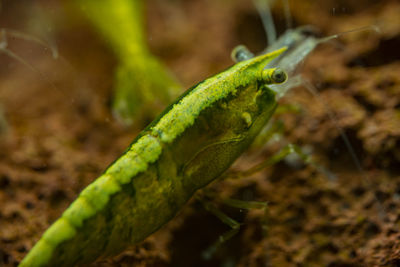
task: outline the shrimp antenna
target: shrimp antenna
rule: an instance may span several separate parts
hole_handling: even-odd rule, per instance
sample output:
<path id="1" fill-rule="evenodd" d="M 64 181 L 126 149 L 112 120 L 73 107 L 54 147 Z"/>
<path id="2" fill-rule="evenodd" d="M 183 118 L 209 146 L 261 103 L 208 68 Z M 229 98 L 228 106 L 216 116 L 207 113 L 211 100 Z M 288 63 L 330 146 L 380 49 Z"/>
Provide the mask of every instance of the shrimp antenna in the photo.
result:
<path id="1" fill-rule="evenodd" d="M 308 81 L 304 79 L 302 79 L 302 85 L 317 99 L 321 102 L 331 121 L 333 122 L 334 126 L 339 133 L 344 142 L 346 147 L 350 154 L 354 163 L 359 171 L 363 173 L 365 172 L 361 165 L 360 161 L 357 156 L 347 136 L 339 125 L 337 119 L 333 113 L 328 107 L 326 103 L 322 98 L 316 88 Z"/>
<path id="2" fill-rule="evenodd" d="M 34 42 L 46 48 L 50 49 L 53 59 L 57 59 L 59 56 L 58 47 L 54 44 L 47 43 L 41 39 L 31 35 L 30 35 L 16 30 L 3 28 L 1 30 L 4 37 L 7 35 L 24 40 Z"/>
<path id="3" fill-rule="evenodd" d="M 330 40 L 335 39 L 344 35 L 355 32 L 372 30 L 378 33 L 381 33 L 381 30 L 379 26 L 375 25 L 368 25 L 370 26 L 365 26 L 357 28 L 347 31 L 331 35 L 320 39 L 318 42 L 319 43 L 330 41 Z"/>
<path id="4" fill-rule="evenodd" d="M 287 29 L 292 29 L 293 25 L 293 21 L 290 9 L 289 0 L 283 0 L 284 16 L 285 14 L 286 25 Z"/>
<path id="5" fill-rule="evenodd" d="M 339 125 L 336 117 L 325 101 L 323 99 L 315 87 L 306 79 L 302 79 L 301 82 L 304 87 L 317 99 L 323 104 L 323 106 L 334 126 L 339 133 L 341 137 L 344 142 L 346 148 L 350 154 L 351 158 L 357 169 L 357 170 L 362 176 L 366 182 L 370 185 L 372 185 L 372 180 L 369 174 L 365 170 L 362 166 L 359 159 L 356 154 L 346 134 L 343 130 Z M 380 215 L 382 217 L 384 217 L 384 213 L 386 213 L 386 209 L 376 195 L 373 197 L 377 200 L 377 204 L 381 212 Z"/>
<path id="6" fill-rule="evenodd" d="M 264 29 L 266 33 L 268 44 L 269 45 L 273 44 L 276 41 L 277 37 L 276 30 L 271 11 L 270 4 L 271 0 L 253 0 L 255 6 L 261 18 L 263 25 Z"/>
<path id="7" fill-rule="evenodd" d="M 58 89 L 54 83 L 43 73 L 21 57 L 17 54 L 8 49 L 8 43 L 7 34 L 8 34 L 15 37 L 18 35 L 21 39 L 28 40 L 36 42 L 40 44 L 44 44 L 45 47 L 50 47 L 46 45 L 46 43 L 39 39 L 19 32 L 18 31 L 14 31 L 10 34 L 9 30 L 2 28 L 0 31 L 1 36 L 0 41 L 0 53 L 3 53 L 11 58 L 12 58 L 18 61 L 28 68 L 32 71 L 38 74 L 42 80 L 46 82 L 52 87 L 55 89 Z M 54 54 L 58 57 L 58 52 L 55 54 L 54 53 L 52 49 L 53 58 L 54 58 Z"/>

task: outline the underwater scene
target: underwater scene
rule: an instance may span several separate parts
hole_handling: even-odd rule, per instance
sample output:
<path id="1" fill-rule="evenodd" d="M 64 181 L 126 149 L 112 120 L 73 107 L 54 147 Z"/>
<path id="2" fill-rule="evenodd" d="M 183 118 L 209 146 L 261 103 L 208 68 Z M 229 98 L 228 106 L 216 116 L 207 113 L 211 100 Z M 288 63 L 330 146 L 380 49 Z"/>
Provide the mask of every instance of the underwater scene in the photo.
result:
<path id="1" fill-rule="evenodd" d="M 365 0 L 190 0 L 2 0 L 0 4 L 0 267 L 79 266 L 196 266 L 248 267 L 269 266 L 400 266 L 400 0 L 369 1 Z"/>

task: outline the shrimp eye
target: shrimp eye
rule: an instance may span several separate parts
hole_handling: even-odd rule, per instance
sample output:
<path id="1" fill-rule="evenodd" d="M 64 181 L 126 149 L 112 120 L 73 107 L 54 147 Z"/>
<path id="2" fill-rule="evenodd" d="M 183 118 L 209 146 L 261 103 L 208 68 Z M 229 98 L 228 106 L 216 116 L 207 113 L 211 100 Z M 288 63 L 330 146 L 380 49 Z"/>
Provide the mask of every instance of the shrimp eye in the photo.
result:
<path id="1" fill-rule="evenodd" d="M 285 71 L 279 68 L 272 68 L 270 69 L 264 69 L 262 72 L 262 80 L 267 84 L 277 84 L 285 82 L 287 78 L 287 75 Z"/>
<path id="2" fill-rule="evenodd" d="M 287 78 L 287 74 L 281 69 L 277 68 L 277 70 L 276 68 L 272 75 L 272 81 L 275 83 L 279 83 L 277 84 L 285 82 Z"/>
<path id="3" fill-rule="evenodd" d="M 234 62 L 239 62 L 250 59 L 250 58 L 254 57 L 254 54 L 249 51 L 247 47 L 243 45 L 238 45 L 240 46 L 235 47 L 231 53 L 231 58 L 232 58 Z"/>

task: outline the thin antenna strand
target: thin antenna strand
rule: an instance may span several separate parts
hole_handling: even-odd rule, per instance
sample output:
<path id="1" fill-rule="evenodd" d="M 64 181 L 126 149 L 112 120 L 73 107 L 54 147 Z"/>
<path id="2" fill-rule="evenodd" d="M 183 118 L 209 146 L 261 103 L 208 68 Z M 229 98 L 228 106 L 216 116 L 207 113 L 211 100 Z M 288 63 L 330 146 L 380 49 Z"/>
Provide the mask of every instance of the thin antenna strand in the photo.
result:
<path id="1" fill-rule="evenodd" d="M 347 136 L 341 127 L 339 126 L 338 121 L 333 112 L 329 109 L 327 104 L 320 95 L 315 87 L 308 81 L 303 79 L 303 84 L 308 91 L 317 99 L 323 103 L 323 106 L 334 126 L 338 131 L 341 137 L 345 144 L 346 148 L 350 154 L 354 164 L 355 164 L 358 171 L 369 185 L 372 185 L 372 181 L 369 175 L 362 166 Z M 374 198 L 377 200 L 377 204 L 381 212 L 379 216 L 384 217 L 386 210 L 379 199 L 374 194 Z"/>
<path id="2" fill-rule="evenodd" d="M 283 5 L 287 29 L 292 29 L 293 25 L 293 20 L 291 14 L 290 6 L 289 4 L 289 0 L 283 0 Z"/>
<path id="3" fill-rule="evenodd" d="M 265 32 L 266 32 L 268 44 L 269 45 L 273 44 L 276 41 L 277 37 L 275 26 L 273 20 L 271 11 L 270 6 L 268 2 L 270 2 L 267 0 L 253 0 L 257 10 L 261 18 Z"/>
<path id="4" fill-rule="evenodd" d="M 26 35 L 17 31 L 12 31 L 11 35 L 9 31 L 3 28 L 1 29 L 0 30 L 1 35 L 0 44 L 0 53 L 3 53 L 11 58 L 15 59 L 16 60 L 24 65 L 32 71 L 38 74 L 42 80 L 46 82 L 54 89 L 55 89 L 64 95 L 66 95 L 62 91 L 58 89 L 56 85 L 44 74 L 38 69 L 36 68 L 17 54 L 8 49 L 8 45 L 7 34 L 10 34 L 11 36 L 15 36 L 18 35 L 18 37 L 23 39 L 26 40 L 35 41 L 41 44 L 45 44 L 44 42 L 39 39 Z M 24 38 L 26 37 L 30 37 L 28 39 Z M 49 46 L 44 45 L 47 47 Z"/>
<path id="5" fill-rule="evenodd" d="M 354 29 L 347 31 L 339 33 L 329 36 L 319 39 L 319 41 L 317 42 L 321 43 L 326 42 L 330 40 L 335 39 L 344 35 L 355 32 L 370 30 L 372 30 L 378 33 L 381 33 L 381 30 L 379 26 L 375 25 L 367 25 L 369 26 L 365 26 Z"/>
<path id="6" fill-rule="evenodd" d="M 58 49 L 56 45 L 47 43 L 39 38 L 36 37 L 22 32 L 11 29 L 2 28 L 1 30 L 5 32 L 5 34 L 12 36 L 16 38 L 23 39 L 21 40 L 31 41 L 41 45 L 46 48 L 50 49 L 52 56 L 54 59 L 58 59 L 59 55 Z"/>

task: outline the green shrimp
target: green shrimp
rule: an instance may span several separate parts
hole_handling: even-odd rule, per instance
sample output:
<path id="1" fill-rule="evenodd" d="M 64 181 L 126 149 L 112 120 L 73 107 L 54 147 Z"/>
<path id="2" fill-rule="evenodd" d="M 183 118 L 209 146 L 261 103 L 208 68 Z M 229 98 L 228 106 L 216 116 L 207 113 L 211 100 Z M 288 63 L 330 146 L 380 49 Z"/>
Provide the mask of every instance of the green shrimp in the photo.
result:
<path id="1" fill-rule="evenodd" d="M 195 85 L 173 103 L 136 138 L 122 156 L 109 166 L 103 174 L 83 190 L 78 197 L 54 224 L 44 233 L 42 237 L 23 260 L 19 266 L 70 266 L 92 262 L 101 257 L 108 257 L 119 253 L 130 245 L 136 244 L 157 230 L 174 216 L 198 189 L 202 188 L 221 175 L 249 146 L 274 113 L 277 106 L 276 97 L 277 93 L 269 88 L 269 85 L 283 83 L 287 78 L 286 72 L 278 68 L 265 68 L 273 59 L 285 52 L 286 47 L 240 62 L 228 69 Z"/>

